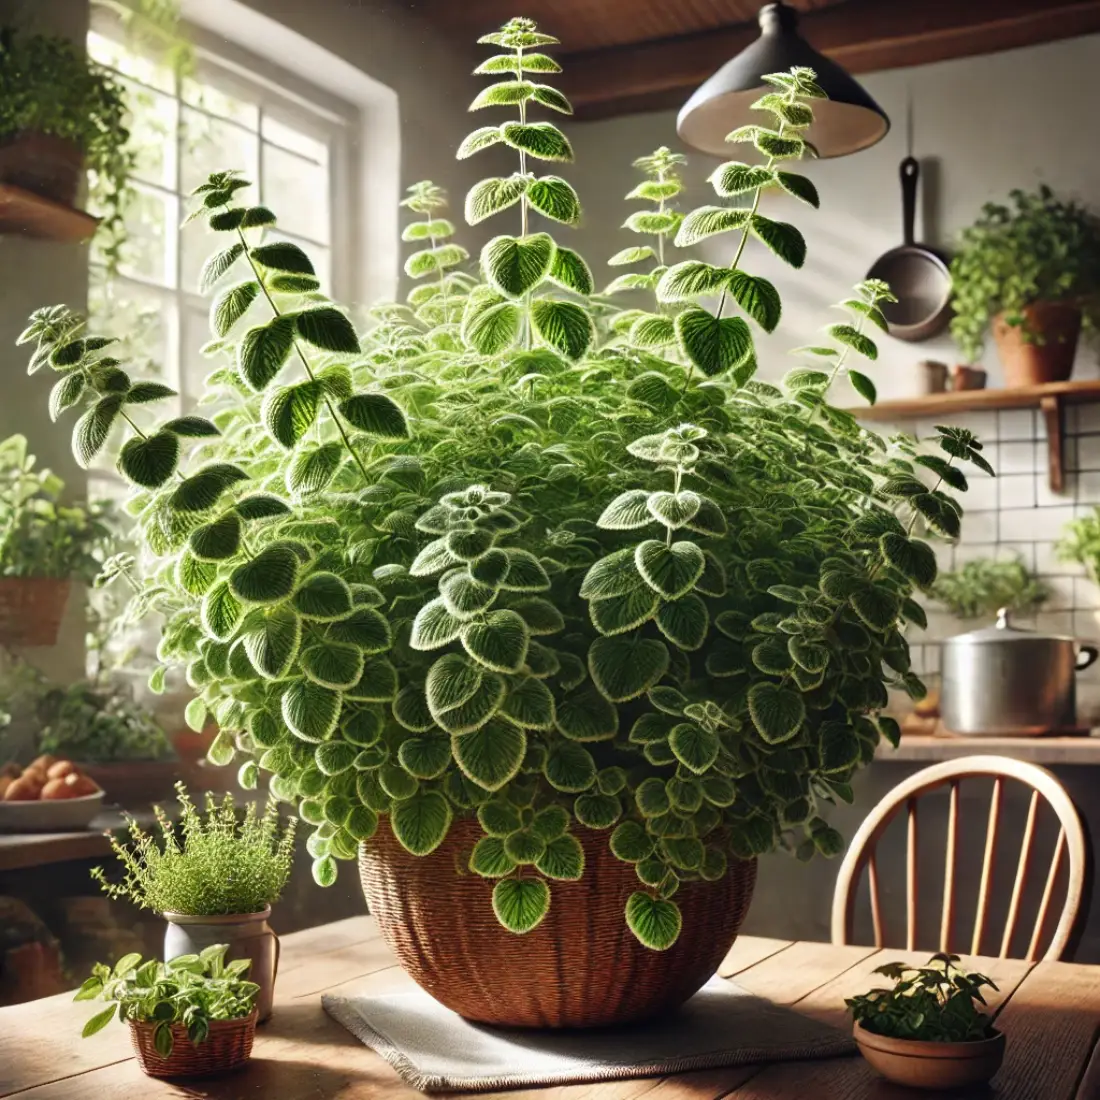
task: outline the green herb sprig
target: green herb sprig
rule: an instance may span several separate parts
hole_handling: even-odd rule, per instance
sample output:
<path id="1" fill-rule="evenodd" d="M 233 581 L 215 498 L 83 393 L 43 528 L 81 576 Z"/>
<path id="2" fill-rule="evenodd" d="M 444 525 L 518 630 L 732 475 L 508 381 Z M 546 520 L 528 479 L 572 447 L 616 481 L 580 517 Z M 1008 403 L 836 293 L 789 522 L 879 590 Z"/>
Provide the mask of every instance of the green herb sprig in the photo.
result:
<path id="1" fill-rule="evenodd" d="M 998 989 L 993 981 L 982 974 L 968 973 L 957 966 L 959 955 L 934 954 L 925 967 L 913 967 L 901 962 L 889 963 L 876 968 L 874 972 L 894 981 L 892 989 L 879 988 L 845 1000 L 855 1020 L 872 1033 L 893 1038 L 937 1042 L 967 1042 L 990 1038 L 994 1033 L 992 1015 L 982 1010 L 986 1003 L 982 992 L 983 988 Z"/>

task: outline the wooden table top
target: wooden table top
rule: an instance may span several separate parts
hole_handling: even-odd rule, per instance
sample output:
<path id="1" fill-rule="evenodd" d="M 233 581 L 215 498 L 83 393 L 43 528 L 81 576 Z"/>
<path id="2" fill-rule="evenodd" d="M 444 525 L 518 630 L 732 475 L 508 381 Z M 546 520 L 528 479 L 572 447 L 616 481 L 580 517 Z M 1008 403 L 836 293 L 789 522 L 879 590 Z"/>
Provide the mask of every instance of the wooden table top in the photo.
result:
<path id="1" fill-rule="evenodd" d="M 0 1010 L 0 1097 L 19 1095 L 20 1100 L 150 1100 L 167 1097 L 218 1100 L 407 1100 L 422 1096 L 404 1084 L 382 1059 L 324 1014 L 319 1001 L 322 991 L 390 990 L 411 984 L 381 939 L 371 917 L 359 917 L 285 936 L 273 1020 L 259 1029 L 250 1065 L 224 1078 L 168 1084 L 143 1076 L 132 1057 L 127 1029 L 116 1024 L 84 1041 L 79 1031 L 95 1006 L 72 1003 L 70 993 Z M 1100 967 L 969 958 L 966 963 L 990 975 L 998 983 L 998 1025 L 1008 1036 L 1006 1060 L 991 1089 L 973 1094 L 992 1100 L 1100 1100 Z M 505 1100 L 910 1100 L 915 1094 L 881 1081 L 858 1056 L 826 1060 L 708 1070 L 666 1077 L 481 1094 Z M 895 958 L 923 961 L 927 954 L 742 936 L 718 971 L 748 990 L 844 1028 L 844 997 L 869 989 L 873 968 Z"/>

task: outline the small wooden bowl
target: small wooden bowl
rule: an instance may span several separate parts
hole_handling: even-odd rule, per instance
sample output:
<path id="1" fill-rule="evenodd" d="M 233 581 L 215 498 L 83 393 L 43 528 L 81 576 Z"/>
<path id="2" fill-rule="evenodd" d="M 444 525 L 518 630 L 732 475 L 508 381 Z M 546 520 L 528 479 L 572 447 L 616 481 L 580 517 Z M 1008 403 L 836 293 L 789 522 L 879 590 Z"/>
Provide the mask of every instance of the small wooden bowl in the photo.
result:
<path id="1" fill-rule="evenodd" d="M 137 1060 L 143 1072 L 149 1076 L 159 1078 L 203 1076 L 224 1073 L 244 1065 L 250 1058 L 256 1029 L 258 1012 L 254 1009 L 248 1017 L 211 1022 L 207 1039 L 202 1044 L 194 1044 L 188 1036 L 186 1027 L 181 1024 L 172 1024 L 173 1048 L 168 1057 L 164 1058 L 157 1052 L 153 1040 L 155 1025 L 150 1022 L 130 1021 L 131 1039 Z"/>
<path id="2" fill-rule="evenodd" d="M 986 1083 L 996 1073 L 1002 1064 L 1005 1048 L 1005 1035 L 999 1031 L 989 1039 L 964 1042 L 933 1042 L 900 1039 L 878 1035 L 865 1029 L 861 1023 L 856 1023 L 853 1030 L 854 1037 L 864 1058 L 880 1075 L 897 1084 L 927 1090 L 943 1090 Z"/>

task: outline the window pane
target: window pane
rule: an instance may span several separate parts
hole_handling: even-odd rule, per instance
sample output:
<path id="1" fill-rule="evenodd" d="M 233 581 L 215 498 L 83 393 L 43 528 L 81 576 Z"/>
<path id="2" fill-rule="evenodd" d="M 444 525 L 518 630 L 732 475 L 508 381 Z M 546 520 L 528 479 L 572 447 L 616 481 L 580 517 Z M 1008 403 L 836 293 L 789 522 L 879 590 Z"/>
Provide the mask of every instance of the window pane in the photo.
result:
<path id="1" fill-rule="evenodd" d="M 177 225 L 179 221 L 176 198 L 137 187 L 132 201 L 127 208 L 125 222 L 126 240 L 122 243 L 120 269 L 125 274 L 136 276 L 164 286 L 175 286 L 174 251 Z M 104 262 L 101 236 L 93 237 L 91 257 L 94 264 Z"/>
<path id="2" fill-rule="evenodd" d="M 177 101 L 173 98 L 126 81 L 127 101 L 130 112 L 128 123 L 131 131 L 131 143 L 136 155 L 135 178 L 175 190 Z"/>
<path id="3" fill-rule="evenodd" d="M 195 411 L 195 406 L 205 389 L 205 378 L 210 371 L 222 364 L 200 355 L 200 349 L 213 338 L 206 313 L 195 308 L 188 307 L 184 310 L 181 334 L 181 349 L 180 368 L 181 380 L 180 391 L 184 397 L 183 410 L 186 414 Z"/>
<path id="4" fill-rule="evenodd" d="M 262 120 L 261 133 L 264 140 L 305 157 L 319 164 L 327 166 L 329 157 L 329 151 L 327 143 L 294 126 L 289 125 L 265 113 Z"/>
<path id="5" fill-rule="evenodd" d="M 169 363 L 169 339 L 172 328 L 174 307 L 171 296 L 123 279 L 107 279 L 102 268 L 93 267 L 90 273 L 89 298 L 90 329 L 97 334 L 115 337 L 119 340 L 117 357 L 128 361 L 125 368 L 135 377 L 156 377 L 174 386 Z"/>
<path id="6" fill-rule="evenodd" d="M 170 68 L 162 64 L 156 58 L 143 56 L 130 52 L 122 43 L 93 31 L 89 33 L 87 43 L 88 52 L 91 58 L 119 72 L 165 92 L 172 92 L 174 88 L 174 77 Z"/>
<path id="7" fill-rule="evenodd" d="M 199 108 L 208 113 L 238 123 L 255 131 L 259 123 L 259 108 L 255 103 L 229 93 L 208 83 L 186 78 L 181 83 L 181 100 L 190 106 Z"/>
<path id="8" fill-rule="evenodd" d="M 215 171 L 239 170 L 248 180 L 255 181 L 258 165 L 258 137 L 239 127 L 185 107 L 182 111 L 182 141 L 181 148 L 183 193 L 188 194 Z M 256 202 L 256 191 L 254 187 L 237 193 L 238 201 Z"/>
<path id="9" fill-rule="evenodd" d="M 265 143 L 262 150 L 263 160 L 262 199 L 278 216 L 280 226 L 289 233 L 325 243 L 330 240 L 329 219 L 328 173 L 325 168 L 313 162 Z"/>

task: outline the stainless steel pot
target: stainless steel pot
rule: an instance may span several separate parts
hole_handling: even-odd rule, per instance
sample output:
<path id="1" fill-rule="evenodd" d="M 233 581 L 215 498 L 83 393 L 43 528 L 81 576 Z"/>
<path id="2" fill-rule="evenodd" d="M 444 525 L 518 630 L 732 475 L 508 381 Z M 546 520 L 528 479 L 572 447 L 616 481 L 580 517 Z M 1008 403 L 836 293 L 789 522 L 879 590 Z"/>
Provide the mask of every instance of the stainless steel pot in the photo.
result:
<path id="1" fill-rule="evenodd" d="M 1100 654 L 1097 648 L 1070 637 L 1046 635 L 1013 627 L 1007 610 L 1001 609 L 995 626 L 958 635 L 942 643 L 941 715 L 945 729 L 958 734 L 1028 736 L 1076 728 L 1075 673 L 1089 667 Z"/>

